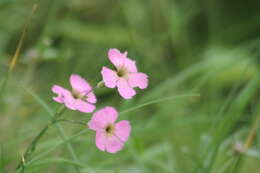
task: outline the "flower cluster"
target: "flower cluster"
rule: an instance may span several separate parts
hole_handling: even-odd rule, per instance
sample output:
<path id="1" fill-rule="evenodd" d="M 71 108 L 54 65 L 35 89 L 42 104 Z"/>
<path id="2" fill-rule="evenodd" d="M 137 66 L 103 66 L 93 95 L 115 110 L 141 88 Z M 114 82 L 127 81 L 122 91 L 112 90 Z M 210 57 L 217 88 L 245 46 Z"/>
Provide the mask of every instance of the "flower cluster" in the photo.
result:
<path id="1" fill-rule="evenodd" d="M 127 52 L 122 53 L 116 49 L 110 49 L 108 53 L 108 57 L 111 63 L 115 66 L 115 70 L 110 69 L 106 67 L 103 67 L 101 72 L 104 83 L 106 87 L 111 88 L 117 88 L 119 95 L 125 99 L 131 99 L 136 93 L 135 88 L 145 89 L 148 85 L 148 77 L 145 73 L 138 72 L 135 61 L 132 60 L 127 57 Z M 116 109 L 110 106 L 107 106 L 99 110 L 94 113 L 91 119 L 87 124 L 88 128 L 96 132 L 96 145 L 100 150 L 105 151 L 111 153 L 115 153 L 119 151 L 123 148 L 125 142 L 127 141 L 131 131 L 131 126 L 128 120 L 123 120 L 117 123 L 115 122 L 118 116 L 118 113 Z M 53 97 L 53 100 L 59 103 L 63 104 L 69 109 L 73 110 L 77 110 L 84 113 L 90 113 L 94 111 L 96 107 L 95 105 L 97 100 L 92 87 L 87 81 L 80 76 L 73 73 L 70 77 L 71 90 L 68 90 L 60 86 L 56 85 L 52 86 L 52 90 L 57 96 Z"/>

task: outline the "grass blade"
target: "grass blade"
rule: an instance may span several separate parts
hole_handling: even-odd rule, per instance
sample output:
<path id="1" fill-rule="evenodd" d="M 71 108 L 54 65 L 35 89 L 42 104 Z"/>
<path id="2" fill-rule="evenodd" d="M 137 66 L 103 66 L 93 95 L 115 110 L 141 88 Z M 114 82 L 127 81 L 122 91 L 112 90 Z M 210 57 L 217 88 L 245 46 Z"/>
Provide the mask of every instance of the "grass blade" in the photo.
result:
<path id="1" fill-rule="evenodd" d="M 31 13 L 28 18 L 25 24 L 20 38 L 16 49 L 14 55 L 11 60 L 9 67 L 9 69 L 6 75 L 1 84 L 0 89 L 0 101 L 1 99 L 1 98 L 7 85 L 11 75 L 12 71 L 14 68 L 18 60 L 22 46 L 24 42 L 25 37 L 27 32 L 33 15 L 37 9 L 37 4 L 34 4 L 32 8 Z"/>
<path id="2" fill-rule="evenodd" d="M 50 117 L 53 117 L 54 113 L 52 109 L 37 95 L 31 91 L 27 89 L 23 88 L 27 91 L 25 92 L 28 92 L 46 111 Z M 72 158 L 75 162 L 78 162 L 79 161 L 71 144 L 70 143 L 66 143 L 66 147 L 70 154 Z M 65 141 L 67 140 L 67 136 L 66 136 L 63 128 L 58 122 L 56 123 L 55 124 L 55 125 L 58 129 L 60 136 L 64 142 Z M 80 172 L 78 167 L 76 165 L 75 167 L 78 173 L 79 172 Z"/>
<path id="3" fill-rule="evenodd" d="M 71 143 L 69 142 L 87 133 L 88 131 L 89 133 L 89 130 L 84 129 L 72 136 L 67 138 L 68 139 L 64 140 L 61 142 L 52 147 L 51 149 L 42 153 L 37 156 L 36 156 L 31 160 L 28 162 L 27 161 L 27 165 L 30 165 L 40 159 L 47 155 L 53 151 L 58 147 L 64 144 Z"/>
<path id="4" fill-rule="evenodd" d="M 0 165 L 1 169 L 1 173 L 5 173 L 5 164 L 4 151 L 4 146 L 5 145 L 1 144 L 0 152 L 1 160 L 0 159 L 1 163 Z"/>
<path id="5" fill-rule="evenodd" d="M 84 168 L 86 166 L 82 163 L 77 162 L 79 161 L 70 160 L 62 158 L 52 158 L 50 159 L 46 159 L 39 161 L 32 166 L 33 167 L 39 166 L 51 163 L 52 164 L 62 163 L 63 164 L 69 164 L 75 166 Z"/>
<path id="6" fill-rule="evenodd" d="M 195 93 L 194 94 L 180 95 L 172 96 L 161 98 L 154 100 L 146 102 L 147 103 L 140 104 L 137 106 L 135 106 L 131 108 L 125 110 L 120 113 L 122 114 L 127 113 L 141 108 L 154 104 L 170 100 L 183 98 L 188 97 L 199 97 L 200 95 Z"/>
<path id="7" fill-rule="evenodd" d="M 212 169 L 216 158 L 218 153 L 218 150 L 222 142 L 228 134 L 232 129 L 237 121 L 238 121 L 240 117 L 242 112 L 245 108 L 251 99 L 260 87 L 260 76 L 256 75 L 247 85 L 238 96 L 231 106 L 230 111 L 229 111 L 227 116 L 226 117 L 216 130 L 214 135 L 215 137 L 214 139 L 205 151 L 207 151 L 204 153 L 208 156 L 203 156 L 204 158 L 208 158 L 207 160 L 209 161 L 205 167 L 205 171 L 206 173 L 211 172 Z"/>

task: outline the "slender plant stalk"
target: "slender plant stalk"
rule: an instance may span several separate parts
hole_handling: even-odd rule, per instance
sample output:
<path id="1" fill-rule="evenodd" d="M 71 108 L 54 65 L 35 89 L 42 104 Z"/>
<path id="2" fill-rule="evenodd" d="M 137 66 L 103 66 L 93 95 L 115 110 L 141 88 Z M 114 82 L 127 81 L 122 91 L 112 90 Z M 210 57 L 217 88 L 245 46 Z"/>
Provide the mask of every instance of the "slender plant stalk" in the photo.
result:
<path id="1" fill-rule="evenodd" d="M 65 119 L 58 119 L 57 122 L 65 122 L 73 124 L 81 125 L 86 126 L 86 123 L 81 121 L 77 121 Z"/>
<path id="2" fill-rule="evenodd" d="M 29 90 L 25 88 L 22 88 L 31 95 L 47 112 L 49 116 L 50 114 L 50 118 L 53 118 L 54 114 L 53 110 L 38 96 L 30 90 Z M 63 141 L 67 141 L 67 136 L 66 136 L 62 126 L 58 123 L 59 121 L 58 119 L 56 124 L 55 122 L 55 125 L 57 128 L 60 136 Z M 68 141 L 65 145 L 72 158 L 74 161 L 78 161 L 78 159 L 72 146 Z M 78 165 L 74 165 L 77 172 L 79 173 L 80 171 L 78 167 L 76 166 Z M 28 165 L 28 162 L 27 163 Z"/>
<path id="3" fill-rule="evenodd" d="M 1 151 L 1 156 L 0 154 L 1 158 L 1 165 L 0 163 L 1 169 L 1 173 L 5 173 L 5 165 L 4 152 L 4 147 L 2 143 L 1 145 L 1 149 L 0 147 Z"/>
<path id="4" fill-rule="evenodd" d="M 35 150 L 39 141 L 44 135 L 51 126 L 56 123 L 59 117 L 61 116 L 65 109 L 64 105 L 62 105 L 54 115 L 52 119 L 50 121 L 38 134 L 33 140 L 29 146 L 26 150 L 24 155 L 23 155 L 21 160 L 17 167 L 17 169 L 20 169 L 21 167 L 21 172 L 23 173 L 25 169 L 25 165 L 27 161 L 30 156 Z"/>
<path id="5" fill-rule="evenodd" d="M 244 148 L 247 149 L 249 149 L 252 145 L 254 139 L 256 135 L 257 129 L 260 122 L 260 114 L 259 114 L 254 125 L 253 126 L 250 132 L 245 144 L 244 143 Z"/>
<path id="6" fill-rule="evenodd" d="M 34 4 L 32 8 L 31 13 L 28 18 L 26 22 L 22 31 L 22 33 L 18 43 L 17 47 L 13 56 L 10 63 L 8 71 L 6 75 L 1 84 L 0 89 L 0 98 L 1 98 L 7 85 L 10 78 L 12 72 L 18 60 L 24 41 L 26 35 L 33 15 L 37 9 L 37 4 Z"/>
<path id="7" fill-rule="evenodd" d="M 259 83 L 260 79 L 259 75 L 255 75 L 253 79 L 252 79 L 238 96 L 236 100 L 232 103 L 230 110 L 228 112 L 228 116 L 224 119 L 216 130 L 214 135 L 215 137 L 209 145 L 205 150 L 206 152 L 202 154 L 202 158 L 206 158 L 207 160 L 207 165 L 205 165 L 203 170 L 198 168 L 196 168 L 194 172 L 200 173 L 203 172 L 207 173 L 212 172 L 213 165 L 215 160 L 216 160 L 220 144 L 224 141 L 223 140 L 228 133 L 234 126 L 235 122 L 239 119 L 242 114 L 241 113 L 248 103 L 252 96 L 256 91 L 259 87 Z"/>
<path id="8" fill-rule="evenodd" d="M 154 104 L 170 100 L 182 98 L 189 97 L 200 97 L 200 94 L 194 93 L 190 93 L 192 94 L 177 95 L 161 98 L 146 102 L 133 107 L 132 107 L 120 112 L 120 114 L 124 114 L 132 111 L 138 109 Z"/>
<path id="9" fill-rule="evenodd" d="M 89 129 L 85 129 L 83 130 L 82 130 L 75 134 L 67 138 L 66 140 L 59 143 L 48 150 L 44 152 L 43 152 L 36 156 L 31 160 L 28 163 L 27 161 L 27 165 L 30 165 L 36 161 L 37 161 L 44 157 L 48 154 L 53 151 L 58 147 L 65 144 L 69 143 L 73 140 L 91 131 L 87 130 Z"/>
<path id="10" fill-rule="evenodd" d="M 82 122 L 78 122 L 64 119 L 59 119 L 62 114 L 64 110 L 65 106 L 63 105 L 52 117 L 52 118 L 50 121 L 40 132 L 34 139 L 30 145 L 27 149 L 20 162 L 16 170 L 17 171 L 21 170 L 22 171 L 19 171 L 23 173 L 25 169 L 25 165 L 27 161 L 29 156 L 32 154 L 35 149 L 38 142 L 42 136 L 46 133 L 50 126 L 61 121 L 68 122 L 70 123 L 83 125 L 85 126 L 86 124 Z M 71 145 L 67 145 L 69 152 L 71 153 L 74 160 L 74 161 L 78 161 L 78 160 Z M 64 133 L 62 128 L 57 123 L 60 134 L 63 140 L 66 141 L 67 139 Z M 98 88 L 102 87 L 103 83 L 103 81 L 100 81 L 93 89 L 89 91 L 86 95 L 92 92 Z M 25 89 L 28 92 L 34 97 L 36 97 L 37 100 L 39 100 L 34 94 L 29 91 Z M 48 107 L 44 106 L 48 111 L 48 113 L 51 113 Z M 75 171 L 80 172 L 79 168 L 77 166 Z M 42 101 L 41 100 L 41 104 L 46 105 L 42 103 Z"/>
<path id="11" fill-rule="evenodd" d="M 257 116 L 256 121 L 252 127 L 250 131 L 246 141 L 244 145 L 243 151 L 242 150 L 240 154 L 239 152 L 238 158 L 237 158 L 235 163 L 233 167 L 231 172 L 233 173 L 237 173 L 238 172 L 238 168 L 242 165 L 240 163 L 243 161 L 244 157 L 243 152 L 249 149 L 251 147 L 256 136 L 257 129 L 260 122 L 260 115 L 258 115 L 258 118 Z"/>
<path id="12" fill-rule="evenodd" d="M 0 101 L 1 99 L 1 98 L 3 95 L 5 89 L 9 80 L 9 78 L 11 71 L 9 70 L 6 75 L 1 84 L 0 89 Z"/>
<path id="13" fill-rule="evenodd" d="M 68 122 L 70 123 L 83 125 L 85 126 L 86 124 L 82 122 L 78 122 L 64 119 L 59 119 L 65 109 L 64 110 L 65 106 L 63 104 L 58 111 L 53 115 L 51 120 L 50 121 L 39 133 L 33 140 L 29 146 L 26 150 L 19 164 L 16 169 L 16 171 L 22 170 L 19 172 L 24 172 L 26 165 L 26 163 L 29 157 L 34 151 L 36 148 L 38 142 L 47 131 L 50 127 L 52 125 L 60 121 Z M 68 149 L 70 153 L 71 153 L 74 160 L 76 161 L 79 159 L 77 159 L 73 149 L 71 145 L 68 145 Z M 103 85 L 103 81 L 101 81 L 91 90 L 90 90 L 86 95 L 95 90 Z M 66 137 L 60 126 L 58 126 L 59 130 L 61 130 L 61 136 L 63 140 L 66 140 Z M 78 173 L 79 171 L 79 170 L 77 166 L 76 169 Z M 32 94 L 31 91 L 30 93 Z"/>

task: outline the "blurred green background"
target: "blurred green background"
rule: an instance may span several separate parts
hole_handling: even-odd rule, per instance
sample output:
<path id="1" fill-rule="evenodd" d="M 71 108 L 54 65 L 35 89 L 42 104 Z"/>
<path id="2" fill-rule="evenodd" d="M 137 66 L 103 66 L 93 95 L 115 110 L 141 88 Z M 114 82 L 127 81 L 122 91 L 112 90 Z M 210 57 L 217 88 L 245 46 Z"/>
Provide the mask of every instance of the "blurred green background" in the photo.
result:
<path id="1" fill-rule="evenodd" d="M 69 76 L 73 73 L 79 74 L 86 78 L 93 86 L 102 79 L 100 72 L 102 66 L 112 67 L 107 58 L 108 48 L 117 48 L 128 53 L 129 57 L 137 61 L 138 70 L 149 74 L 149 87 L 145 90 L 139 90 L 137 96 L 130 100 L 123 100 L 114 89 L 102 88 L 96 92 L 98 99 L 98 108 L 108 105 L 116 107 L 122 113 L 119 118 L 130 120 L 133 129 L 131 137 L 122 151 L 114 155 L 99 151 L 95 146 L 94 133 L 81 125 L 62 122 L 50 128 L 47 133 L 40 141 L 36 150 L 26 163 L 26 173 L 41 173 L 45 172 L 62 173 L 84 172 L 103 173 L 151 173 L 256 173 L 260 173 L 260 142 L 259 129 L 251 130 L 257 123 L 256 119 L 260 112 L 260 0 L 141 0 L 11 0 L 0 0 L 0 84 L 4 84 L 10 63 L 22 34 L 24 26 L 29 19 L 28 28 L 17 63 L 9 78 L 0 100 L 0 173 L 13 172 L 31 141 L 50 119 L 50 114 L 60 106 L 52 100 L 51 85 L 56 84 L 69 88 Z M 66 110 L 64 118 L 75 121 L 86 122 L 92 117 L 75 111 Z M 30 17 L 33 4 L 39 5 L 37 11 Z M 245 152 L 243 146 L 248 140 L 252 143 Z M 257 134 L 250 140 L 250 130 Z M 189 96 L 196 94 L 201 96 Z"/>

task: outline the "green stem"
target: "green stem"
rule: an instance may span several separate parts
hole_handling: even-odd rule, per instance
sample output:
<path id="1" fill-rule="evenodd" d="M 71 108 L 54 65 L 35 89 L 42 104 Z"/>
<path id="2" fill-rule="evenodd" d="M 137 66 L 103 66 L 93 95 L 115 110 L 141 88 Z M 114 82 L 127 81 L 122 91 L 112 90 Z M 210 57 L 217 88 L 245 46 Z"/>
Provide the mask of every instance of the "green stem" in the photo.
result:
<path id="1" fill-rule="evenodd" d="M 254 139 L 255 139 L 257 131 L 258 125 L 260 122 L 260 115 L 258 115 L 256 119 L 256 121 L 253 125 L 250 131 L 246 141 L 244 145 L 244 149 L 245 151 L 249 149 L 252 145 Z M 241 168 L 241 164 L 243 161 L 245 156 L 243 152 L 241 152 L 236 160 L 231 172 L 234 173 L 238 173 L 240 166 Z"/>
<path id="2" fill-rule="evenodd" d="M 11 70 L 9 70 L 6 75 L 1 84 L 0 89 L 0 100 L 1 102 L 1 97 L 2 97 L 6 87 L 9 80 L 10 74 L 11 74 Z"/>
<path id="3" fill-rule="evenodd" d="M 42 138 L 47 131 L 51 125 L 55 124 L 60 116 L 61 116 L 65 109 L 63 108 L 66 108 L 62 105 L 54 115 L 53 117 L 50 121 L 38 134 L 33 140 L 29 146 L 26 150 L 25 153 L 22 158 L 16 169 L 18 169 L 17 170 L 21 168 L 21 172 L 23 173 L 25 168 L 25 164 L 30 155 L 34 152 L 40 139 Z"/>
<path id="4" fill-rule="evenodd" d="M 68 123 L 80 125 L 86 126 L 88 125 L 84 122 L 79 121 L 75 121 L 66 119 L 59 119 L 56 121 L 61 122 L 59 121 L 63 122 L 67 122 Z"/>
<path id="5" fill-rule="evenodd" d="M 4 147 L 2 143 L 1 145 L 1 164 L 0 164 L 2 168 L 1 167 L 1 172 L 4 173 L 5 173 L 5 165 L 4 152 Z"/>
<path id="6" fill-rule="evenodd" d="M 233 169 L 229 172 L 234 173 L 238 173 L 240 166 L 241 168 L 241 163 L 243 160 L 243 155 L 241 154 L 239 154 L 238 158 L 236 158 L 234 165 L 232 168 Z"/>

